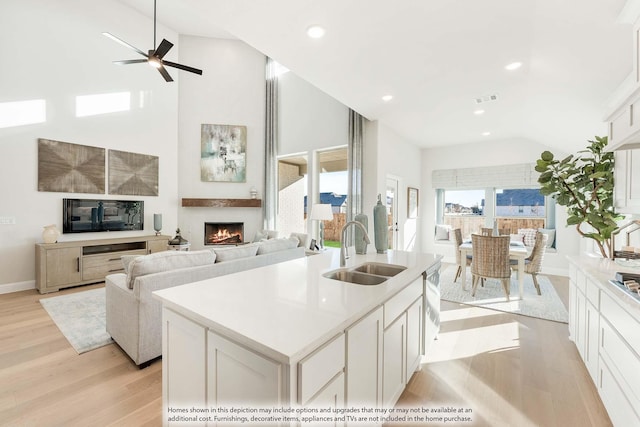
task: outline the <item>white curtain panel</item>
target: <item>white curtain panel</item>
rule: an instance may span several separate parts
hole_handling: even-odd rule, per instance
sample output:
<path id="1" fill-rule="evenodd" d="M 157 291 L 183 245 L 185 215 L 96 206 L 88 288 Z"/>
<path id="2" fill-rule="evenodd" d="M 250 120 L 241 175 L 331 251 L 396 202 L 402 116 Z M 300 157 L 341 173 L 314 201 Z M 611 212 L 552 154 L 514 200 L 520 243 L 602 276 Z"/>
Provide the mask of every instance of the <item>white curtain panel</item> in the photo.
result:
<path id="1" fill-rule="evenodd" d="M 267 57 L 266 64 L 266 112 L 265 135 L 265 184 L 263 202 L 263 207 L 264 229 L 274 230 L 276 226 L 277 204 L 278 199 L 277 188 L 277 149 L 278 131 L 277 127 L 278 121 L 278 78 L 276 72 L 276 63 L 271 58 Z"/>

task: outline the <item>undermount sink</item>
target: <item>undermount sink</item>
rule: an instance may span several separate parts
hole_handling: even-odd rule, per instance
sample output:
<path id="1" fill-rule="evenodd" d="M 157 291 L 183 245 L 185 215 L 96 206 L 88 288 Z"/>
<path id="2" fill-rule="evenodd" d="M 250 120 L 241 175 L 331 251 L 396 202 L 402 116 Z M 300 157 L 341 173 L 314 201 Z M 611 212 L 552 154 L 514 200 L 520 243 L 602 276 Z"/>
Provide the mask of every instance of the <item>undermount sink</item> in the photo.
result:
<path id="1" fill-rule="evenodd" d="M 325 273 L 322 277 L 360 285 L 378 285 L 387 281 L 389 278 L 395 276 L 407 268 L 405 266 L 375 262 L 367 262 L 355 267 L 347 268 L 343 268 Z"/>
<path id="2" fill-rule="evenodd" d="M 355 284 L 364 285 L 377 285 L 382 283 L 386 281 L 388 277 L 386 277 L 349 270 L 344 269 L 336 270 L 323 274 L 323 276 L 327 278 Z"/>
<path id="3" fill-rule="evenodd" d="M 353 269 L 355 271 L 371 274 L 377 275 L 381 276 L 392 277 L 398 274 L 406 269 L 406 267 L 398 265 L 381 263 L 373 262 L 369 262 L 361 265 Z"/>

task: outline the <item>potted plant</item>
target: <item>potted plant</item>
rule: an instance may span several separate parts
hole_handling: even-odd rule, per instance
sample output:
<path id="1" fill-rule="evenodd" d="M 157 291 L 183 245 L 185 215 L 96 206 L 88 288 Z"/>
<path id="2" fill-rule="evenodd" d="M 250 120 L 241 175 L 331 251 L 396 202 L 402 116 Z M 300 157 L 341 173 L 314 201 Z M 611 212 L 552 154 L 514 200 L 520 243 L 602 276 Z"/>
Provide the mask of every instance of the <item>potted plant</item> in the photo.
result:
<path id="1" fill-rule="evenodd" d="M 570 155 L 558 161 L 550 151 L 541 152 L 541 158 L 537 160 L 535 170 L 540 173 L 538 181 L 541 185 L 541 193 L 553 197 L 559 205 L 565 206 L 568 212 L 567 225 L 575 225 L 578 232 L 581 236 L 595 240 L 600 252 L 603 257 L 608 257 L 612 250 L 610 237 L 612 233 L 618 226 L 616 221 L 623 218 L 615 212 L 614 201 L 614 152 L 603 151 L 608 142 L 608 138 L 595 136 L 595 140 L 590 140 L 586 150 L 582 150 L 576 155 Z"/>

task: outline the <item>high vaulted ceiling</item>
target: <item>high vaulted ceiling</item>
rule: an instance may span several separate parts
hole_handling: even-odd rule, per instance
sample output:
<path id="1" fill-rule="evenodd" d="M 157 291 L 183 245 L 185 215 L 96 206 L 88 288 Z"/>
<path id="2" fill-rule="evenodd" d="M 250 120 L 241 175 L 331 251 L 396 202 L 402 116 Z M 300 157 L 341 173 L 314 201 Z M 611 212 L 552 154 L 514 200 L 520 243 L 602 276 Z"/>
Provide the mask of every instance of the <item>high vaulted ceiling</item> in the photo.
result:
<path id="1" fill-rule="evenodd" d="M 158 21 L 182 34 L 213 37 L 236 37 L 276 60 L 328 94 L 371 120 L 378 120 L 418 146 L 429 147 L 507 139 L 536 142 L 567 151 L 579 150 L 594 135 L 607 134 L 603 120 L 612 94 L 632 70 L 632 32 L 630 24 L 615 22 L 626 0 L 224 0 L 222 0 L 157 0 Z M 152 17 L 153 0 L 119 0 Z M 327 31 L 323 39 L 310 39 L 304 31 L 312 24 L 322 25 Z M 495 94 L 499 99 L 477 105 L 474 99 Z M 514 71 L 505 71 L 506 64 L 522 61 L 522 67 Z M 384 103 L 380 97 L 393 94 L 393 100 Z M 479 108 L 485 111 L 481 116 L 472 113 Z"/>

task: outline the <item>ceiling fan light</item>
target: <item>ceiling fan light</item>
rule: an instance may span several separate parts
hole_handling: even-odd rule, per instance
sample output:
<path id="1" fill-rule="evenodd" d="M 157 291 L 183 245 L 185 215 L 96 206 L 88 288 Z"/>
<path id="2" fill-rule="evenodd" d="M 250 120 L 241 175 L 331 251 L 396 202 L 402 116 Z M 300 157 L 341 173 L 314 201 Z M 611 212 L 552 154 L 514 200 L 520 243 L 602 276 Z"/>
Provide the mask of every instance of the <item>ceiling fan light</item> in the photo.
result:
<path id="1" fill-rule="evenodd" d="M 150 57 L 148 60 L 149 65 L 150 65 L 155 68 L 158 69 L 161 67 L 161 63 L 159 59 L 154 57 Z"/>

